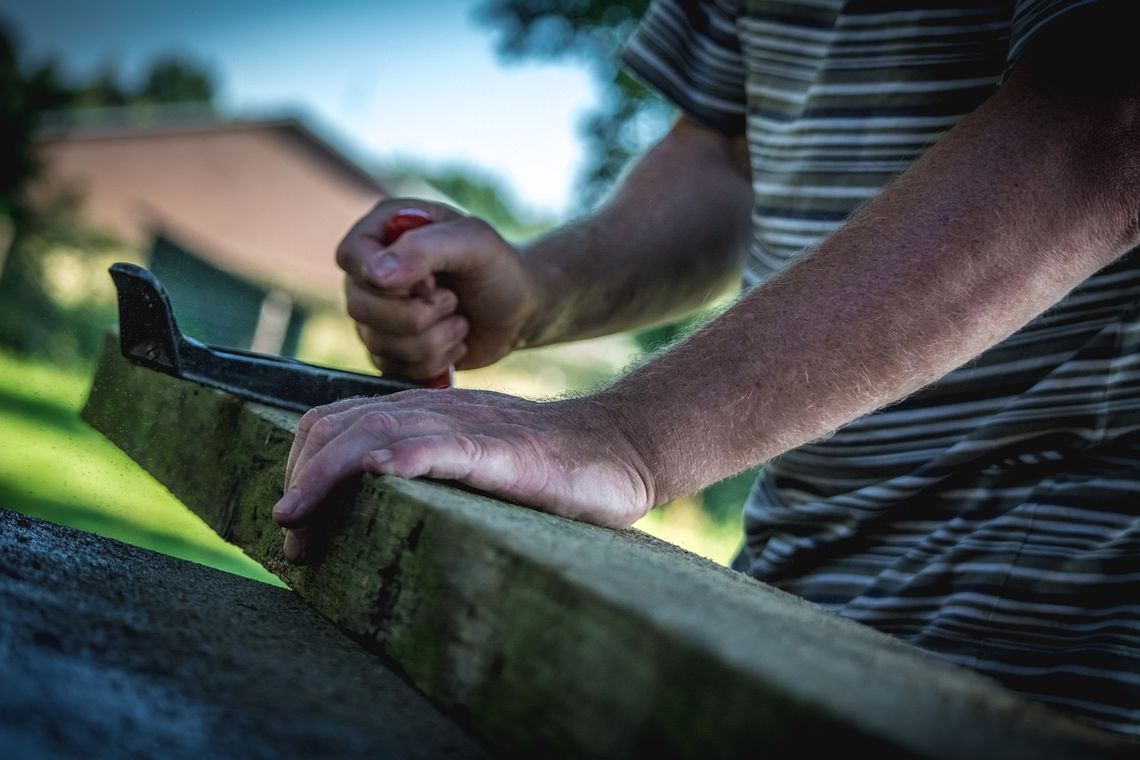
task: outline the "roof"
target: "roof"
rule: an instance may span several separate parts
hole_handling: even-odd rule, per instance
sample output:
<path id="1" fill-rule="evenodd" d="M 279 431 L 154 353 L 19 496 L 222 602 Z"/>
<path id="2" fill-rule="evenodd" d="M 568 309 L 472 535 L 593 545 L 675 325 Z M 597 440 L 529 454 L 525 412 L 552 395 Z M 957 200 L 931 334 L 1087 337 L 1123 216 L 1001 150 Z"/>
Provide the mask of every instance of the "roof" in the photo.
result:
<path id="1" fill-rule="evenodd" d="M 247 277 L 301 293 L 332 297 L 341 291 L 341 275 L 334 262 L 334 249 L 350 225 L 386 194 L 382 186 L 362 168 L 296 119 L 218 121 L 206 117 L 139 125 L 106 123 L 43 132 L 39 143 L 44 169 L 35 192 L 41 196 L 60 191 L 77 191 L 86 220 L 133 245 L 145 246 L 155 231 L 165 232 L 217 265 Z"/>

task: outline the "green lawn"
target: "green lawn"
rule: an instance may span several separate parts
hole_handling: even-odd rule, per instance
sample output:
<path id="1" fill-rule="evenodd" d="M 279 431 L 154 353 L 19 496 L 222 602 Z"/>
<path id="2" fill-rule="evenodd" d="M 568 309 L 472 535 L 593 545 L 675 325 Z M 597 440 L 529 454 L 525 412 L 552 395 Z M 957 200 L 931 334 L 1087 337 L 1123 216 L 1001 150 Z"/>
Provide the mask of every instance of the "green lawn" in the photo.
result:
<path id="1" fill-rule="evenodd" d="M 77 414 L 86 397 L 90 377 L 85 373 L 26 361 L 0 351 L 0 506 L 280 586 L 280 582 L 239 550 L 223 540 L 113 444 L 84 424 Z"/>

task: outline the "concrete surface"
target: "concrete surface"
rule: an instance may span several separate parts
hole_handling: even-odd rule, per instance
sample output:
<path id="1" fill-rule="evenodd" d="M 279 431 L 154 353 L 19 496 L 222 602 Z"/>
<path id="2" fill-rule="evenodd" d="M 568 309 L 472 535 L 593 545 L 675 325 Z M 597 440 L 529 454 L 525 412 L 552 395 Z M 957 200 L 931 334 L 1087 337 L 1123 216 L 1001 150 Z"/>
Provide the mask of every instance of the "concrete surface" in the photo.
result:
<path id="1" fill-rule="evenodd" d="M 126 364 L 112 347 L 100 365 L 84 416 L 163 482 L 220 533 L 276 573 L 316 610 L 395 662 L 418 688 L 448 708 L 465 727 L 499 749 L 550 756 L 631 756 L 724 757 L 756 752 L 871 751 L 880 756 L 1032 758 L 1136 756 L 1137 744 L 1084 726 L 1015 696 L 973 673 L 942 663 L 907 645 L 634 531 L 616 532 L 558 518 L 432 482 L 369 477 L 347 485 L 329 501 L 326 545 L 316 564 L 300 569 L 285 564 L 270 510 L 278 494 L 296 417 Z"/>
<path id="2" fill-rule="evenodd" d="M 332 756 L 382 758 L 479 757 L 483 752 L 425 699 L 287 591 L 0 509 L 0 758 L 147 757 L 220 757 L 275 758 Z"/>

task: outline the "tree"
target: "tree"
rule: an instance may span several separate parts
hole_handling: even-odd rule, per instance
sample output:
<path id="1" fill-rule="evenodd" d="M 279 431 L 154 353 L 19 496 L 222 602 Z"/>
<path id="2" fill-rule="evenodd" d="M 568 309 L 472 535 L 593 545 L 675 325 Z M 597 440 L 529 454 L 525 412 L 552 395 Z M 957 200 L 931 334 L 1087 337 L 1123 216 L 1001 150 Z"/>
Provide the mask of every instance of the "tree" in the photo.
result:
<path id="1" fill-rule="evenodd" d="M 649 4 L 649 0 L 620 0 L 605 2 L 598 0 L 483 0 L 476 17 L 499 32 L 498 49 L 504 57 L 551 59 L 576 58 L 590 66 L 603 88 L 602 101 L 596 110 L 587 115 L 583 126 L 587 142 L 587 167 L 579 185 L 579 202 L 586 207 L 596 204 L 611 187 L 628 161 L 663 135 L 671 120 L 673 109 L 661 98 L 618 66 L 617 55 Z"/>
<path id="2" fill-rule="evenodd" d="M 152 104 L 180 104 L 191 103 L 209 107 L 213 104 L 215 93 L 212 77 L 194 61 L 176 56 L 165 56 L 152 64 L 143 84 L 133 98 L 138 102 Z"/>
<path id="3" fill-rule="evenodd" d="M 34 133 L 39 115 L 48 110 L 64 107 L 71 95 L 60 82 L 53 63 L 49 62 L 26 74 L 21 68 L 13 35 L 0 23 L 0 147 L 0 212 L 17 224 L 26 212 L 23 203 L 23 188 L 28 179 L 35 173 L 37 165 L 34 148 Z"/>
<path id="4" fill-rule="evenodd" d="M 69 94 L 61 84 L 51 62 L 27 74 L 21 69 L 14 38 L 9 30 L 0 25 L 0 172 L 0 218 L 5 228 L 4 250 L 0 252 L 0 342 L 21 348 L 42 343 L 44 326 L 54 322 L 57 311 L 42 282 L 38 265 L 30 254 L 28 242 L 40 226 L 40 216 L 27 202 L 24 188 L 39 168 L 34 146 L 36 124 L 40 114 L 68 102 Z"/>
<path id="5" fill-rule="evenodd" d="M 208 72 L 191 62 L 169 56 L 156 62 L 137 88 L 124 85 L 112 67 L 105 67 L 85 84 L 66 85 L 51 60 L 28 71 L 21 63 L 12 31 L 0 24 L 0 230 L 6 238 L 0 244 L 0 294 L 0 344 L 20 351 L 46 354 L 58 359 L 77 359 L 96 350 L 98 334 L 93 330 L 101 321 L 92 318 L 91 308 L 61 307 L 45 287 L 44 264 L 45 253 L 60 245 L 87 252 L 110 246 L 112 242 L 86 228 L 78 219 L 76 198 L 63 195 L 29 204 L 26 191 L 39 169 L 35 148 L 36 133 L 45 114 L 57 112 L 79 113 L 90 108 L 122 107 L 147 109 L 159 105 L 188 102 L 209 107 L 215 92 Z"/>

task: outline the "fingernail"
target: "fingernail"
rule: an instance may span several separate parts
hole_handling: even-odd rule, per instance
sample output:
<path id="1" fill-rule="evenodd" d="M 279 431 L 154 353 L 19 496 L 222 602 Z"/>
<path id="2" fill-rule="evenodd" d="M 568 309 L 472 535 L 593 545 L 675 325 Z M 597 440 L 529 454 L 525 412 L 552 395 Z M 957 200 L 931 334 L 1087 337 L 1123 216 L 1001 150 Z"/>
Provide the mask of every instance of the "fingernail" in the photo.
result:
<path id="1" fill-rule="evenodd" d="M 283 553 L 286 560 L 292 563 L 300 563 L 304 558 L 304 548 L 301 541 L 293 531 L 287 531 L 283 547 Z"/>
<path id="2" fill-rule="evenodd" d="M 389 450 L 379 450 L 377 451 L 370 452 L 369 457 L 372 463 L 378 465 L 385 463 L 391 460 L 394 454 Z"/>
<path id="3" fill-rule="evenodd" d="M 288 519 L 294 516 L 301 505 L 301 495 L 298 487 L 292 486 L 284 495 L 273 508 L 273 514 L 275 519 Z"/>
<path id="4" fill-rule="evenodd" d="M 399 262 L 396 257 L 390 254 L 385 254 L 377 260 L 372 261 L 369 266 L 368 271 L 371 278 L 381 281 L 386 279 L 394 273 L 399 267 Z"/>

